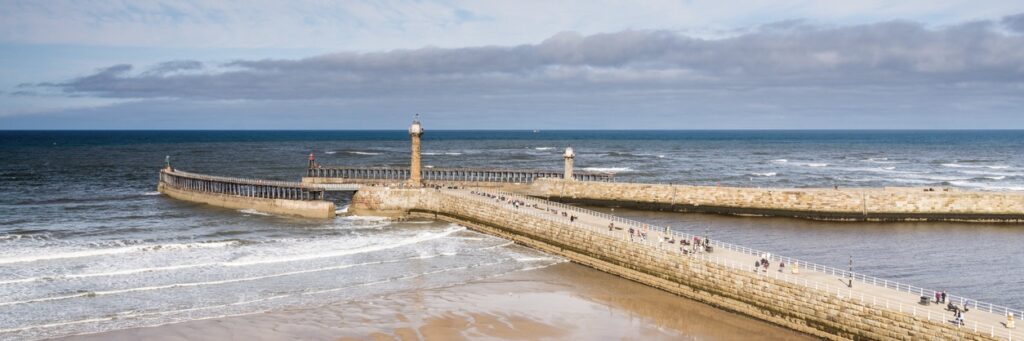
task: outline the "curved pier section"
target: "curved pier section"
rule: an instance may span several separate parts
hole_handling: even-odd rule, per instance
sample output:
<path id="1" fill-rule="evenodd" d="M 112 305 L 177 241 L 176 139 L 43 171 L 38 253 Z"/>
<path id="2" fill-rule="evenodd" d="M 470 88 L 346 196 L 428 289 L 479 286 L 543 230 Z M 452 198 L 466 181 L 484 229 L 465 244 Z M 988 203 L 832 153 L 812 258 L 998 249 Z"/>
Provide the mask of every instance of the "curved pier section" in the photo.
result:
<path id="1" fill-rule="evenodd" d="M 294 182 L 271 181 L 213 176 L 166 169 L 161 170 L 158 191 L 168 196 L 176 199 L 235 209 L 251 209 L 267 213 L 316 218 L 333 218 L 335 214 L 335 204 L 324 200 L 325 188 Z"/>
<path id="2" fill-rule="evenodd" d="M 906 188 L 804 189 L 719 187 L 609 182 L 589 182 L 585 184 L 557 179 L 540 179 L 524 193 L 557 201 L 575 202 L 594 205 L 627 207 L 653 210 L 744 215 L 782 216 L 831 221 L 948 221 L 1024 223 L 1024 193 L 964 191 L 948 189 Z"/>
<path id="3" fill-rule="evenodd" d="M 551 178 L 560 179 L 564 178 L 565 174 L 557 171 L 502 169 L 438 168 L 429 168 L 421 171 L 421 180 L 427 184 L 472 184 L 481 186 L 507 184 L 521 184 L 530 183 L 540 179 Z M 410 168 L 404 167 L 314 167 L 308 168 L 303 182 L 312 183 L 398 183 L 410 179 Z M 573 180 L 592 182 L 607 182 L 614 181 L 614 175 L 609 173 L 577 172 L 572 174 Z"/>
<path id="4" fill-rule="evenodd" d="M 919 297 L 933 295 L 934 291 L 775 255 L 766 255 L 761 251 L 670 231 L 666 229 L 562 204 L 514 194 L 483 190 L 417 189 L 372 187 L 362 189 L 354 196 L 351 209 L 366 213 L 384 211 L 445 220 L 567 258 L 571 261 L 712 305 L 827 339 L 902 340 L 1024 340 L 1024 330 L 1006 328 L 1024 317 L 1021 311 L 951 295 L 950 301 L 970 308 L 966 322 L 954 324 L 945 306 L 920 304 Z M 770 271 L 754 270 L 750 262 L 766 256 L 771 264 L 787 263 L 785 273 L 773 265 Z"/>

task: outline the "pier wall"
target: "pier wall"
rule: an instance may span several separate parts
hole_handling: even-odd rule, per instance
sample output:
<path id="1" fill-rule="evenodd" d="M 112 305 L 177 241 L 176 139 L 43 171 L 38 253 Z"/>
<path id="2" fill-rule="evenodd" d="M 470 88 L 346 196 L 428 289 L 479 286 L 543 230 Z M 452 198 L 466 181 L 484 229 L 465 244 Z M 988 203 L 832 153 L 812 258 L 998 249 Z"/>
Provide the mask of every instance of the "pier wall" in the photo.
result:
<path id="1" fill-rule="evenodd" d="M 839 293 L 810 288 L 749 271 L 744 271 L 700 258 L 644 246 L 555 220 L 515 212 L 506 204 L 462 198 L 444 191 L 421 189 L 367 188 L 356 193 L 350 208 L 365 213 L 381 210 L 392 213 L 402 211 L 414 216 L 438 219 L 460 224 L 477 231 L 505 238 L 536 249 L 564 257 L 574 262 L 645 284 L 720 308 L 746 315 L 826 339 L 881 340 L 992 340 L 988 334 L 976 332 L 949 324 L 863 302 Z"/>
<path id="2" fill-rule="evenodd" d="M 1024 193 L 1006 193 L 936 189 L 927 192 L 924 188 L 826 189 L 747 188 L 604 182 L 566 181 L 559 179 L 539 179 L 529 189 L 521 193 L 553 200 L 598 205 L 669 211 L 753 215 L 783 216 L 823 220 L 850 221 L 955 221 L 978 222 L 1024 222 Z"/>
<path id="3" fill-rule="evenodd" d="M 175 188 L 159 182 L 158 191 L 169 197 L 180 200 L 234 209 L 250 209 L 266 213 L 314 218 L 335 218 L 335 206 L 333 202 L 318 200 L 298 200 L 246 197 L 215 193 L 189 191 Z"/>

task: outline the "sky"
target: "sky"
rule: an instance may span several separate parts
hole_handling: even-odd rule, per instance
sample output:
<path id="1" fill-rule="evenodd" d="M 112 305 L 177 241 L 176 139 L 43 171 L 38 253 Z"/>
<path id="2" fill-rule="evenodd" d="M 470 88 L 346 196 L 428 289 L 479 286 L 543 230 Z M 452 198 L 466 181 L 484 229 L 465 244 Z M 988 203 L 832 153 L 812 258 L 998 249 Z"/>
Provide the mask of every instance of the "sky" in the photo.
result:
<path id="1" fill-rule="evenodd" d="M 419 113 L 427 129 L 1024 129 L 1024 1 L 947 0 L 777 1 L 303 1 L 32 1 L 0 0 L 0 129 L 402 129 Z"/>

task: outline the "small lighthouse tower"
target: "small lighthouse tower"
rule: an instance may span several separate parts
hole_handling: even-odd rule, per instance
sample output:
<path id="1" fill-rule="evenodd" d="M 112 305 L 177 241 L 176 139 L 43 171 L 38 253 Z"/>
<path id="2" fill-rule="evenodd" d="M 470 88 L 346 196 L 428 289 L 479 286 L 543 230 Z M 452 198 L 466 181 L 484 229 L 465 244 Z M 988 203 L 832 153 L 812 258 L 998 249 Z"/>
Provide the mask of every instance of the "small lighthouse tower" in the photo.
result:
<path id="1" fill-rule="evenodd" d="M 410 172 L 410 177 L 408 185 L 412 187 L 422 187 L 421 170 L 421 137 L 423 134 L 423 130 L 417 114 L 412 123 L 409 129 L 409 134 L 412 141 Z"/>
<path id="2" fill-rule="evenodd" d="M 574 180 L 573 175 L 573 163 L 575 156 L 575 154 L 572 147 L 566 147 L 564 154 L 564 161 L 565 159 L 564 168 L 564 179 L 570 181 Z"/>

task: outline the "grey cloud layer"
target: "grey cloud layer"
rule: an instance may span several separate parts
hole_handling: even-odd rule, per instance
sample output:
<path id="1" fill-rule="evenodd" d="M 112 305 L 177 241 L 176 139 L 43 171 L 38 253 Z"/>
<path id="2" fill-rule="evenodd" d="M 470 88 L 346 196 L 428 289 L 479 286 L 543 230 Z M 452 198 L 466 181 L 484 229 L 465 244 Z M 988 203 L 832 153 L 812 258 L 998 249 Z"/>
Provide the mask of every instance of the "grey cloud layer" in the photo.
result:
<path id="1" fill-rule="evenodd" d="M 370 53 L 340 53 L 295 60 L 241 60 L 222 65 L 206 65 L 197 61 L 169 61 L 136 73 L 131 65 L 115 65 L 84 77 L 63 82 L 40 84 L 71 94 L 118 98 L 254 99 L 353 99 L 426 96 L 516 96 L 537 93 L 574 95 L 656 93 L 660 91 L 698 90 L 702 91 L 762 88 L 826 87 L 855 90 L 876 87 L 962 87 L 979 86 L 1010 91 L 1024 82 L 1024 36 L 1013 32 L 1024 32 L 1024 13 L 993 22 L 974 22 L 932 30 L 910 22 L 890 22 L 848 27 L 819 27 L 797 21 L 768 25 L 734 37 L 711 40 L 698 39 L 666 31 L 633 31 L 585 36 L 569 33 L 559 34 L 537 44 L 506 47 L 494 46 L 448 49 L 428 48 Z"/>

